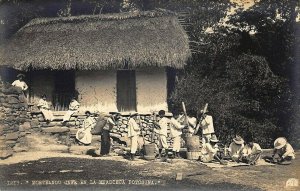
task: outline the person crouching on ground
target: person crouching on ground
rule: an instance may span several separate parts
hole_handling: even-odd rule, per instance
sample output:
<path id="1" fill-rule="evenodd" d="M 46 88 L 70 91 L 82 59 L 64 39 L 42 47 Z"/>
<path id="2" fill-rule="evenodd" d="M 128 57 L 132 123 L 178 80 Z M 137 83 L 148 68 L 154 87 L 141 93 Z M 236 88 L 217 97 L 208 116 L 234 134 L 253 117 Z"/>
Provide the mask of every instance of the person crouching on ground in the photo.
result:
<path id="1" fill-rule="evenodd" d="M 236 162 L 240 162 L 242 155 L 242 151 L 244 147 L 244 141 L 241 136 L 236 135 L 236 136 L 233 140 L 233 141 L 230 145 L 228 150 L 229 152 L 229 154 L 232 160 Z"/>
<path id="2" fill-rule="evenodd" d="M 131 115 L 130 113 L 130 118 L 128 122 L 128 138 L 129 138 L 131 143 L 130 148 L 130 160 L 134 160 L 135 159 L 135 155 L 138 147 L 138 139 L 140 132 L 140 128 L 136 121 L 138 114 L 136 113 L 132 113 Z"/>
<path id="3" fill-rule="evenodd" d="M 51 122 L 54 118 L 52 111 L 51 112 L 50 107 L 47 101 L 46 100 L 46 96 L 44 93 L 39 101 L 37 106 L 42 113 L 47 123 Z"/>
<path id="4" fill-rule="evenodd" d="M 179 154 L 181 146 L 181 140 L 182 130 L 185 126 L 180 124 L 180 122 L 173 117 L 171 117 L 170 122 L 170 134 L 173 140 L 173 157 L 176 158 L 180 158 L 180 154 Z"/>
<path id="5" fill-rule="evenodd" d="M 212 136 L 209 141 L 203 144 L 201 152 L 202 154 L 200 158 L 201 162 L 207 163 L 210 162 L 215 159 L 216 160 L 220 162 L 220 164 L 226 165 L 227 163 L 219 158 L 217 155 L 217 153 L 219 150 L 217 143 L 219 142 L 219 141 L 216 136 L 217 135 L 212 135 Z"/>
<path id="6" fill-rule="evenodd" d="M 120 114 L 118 113 L 113 113 L 109 118 L 108 116 L 107 121 L 105 125 L 101 134 L 101 145 L 100 156 L 109 156 L 110 148 L 110 132 L 116 124 L 117 124 L 120 117 Z"/>
<path id="7" fill-rule="evenodd" d="M 257 164 L 256 163 L 260 158 L 262 151 L 262 150 L 259 144 L 255 143 L 254 143 L 252 138 L 247 138 L 246 141 L 247 142 L 245 146 L 242 151 L 242 156 L 241 161 L 248 164 L 253 165 Z"/>
<path id="8" fill-rule="evenodd" d="M 294 150 L 291 145 L 287 142 L 286 138 L 282 137 L 280 137 L 275 140 L 274 145 L 273 155 L 270 157 L 271 156 L 267 156 L 264 158 L 266 162 L 268 162 L 278 164 L 287 165 L 292 163 L 292 159 L 293 161 L 295 158 L 295 154 Z"/>
<path id="9" fill-rule="evenodd" d="M 73 97 L 69 105 L 69 108 L 65 115 L 64 115 L 62 123 L 63 124 L 70 120 L 70 117 L 78 110 L 80 105 L 77 101 L 75 97 Z"/>
<path id="10" fill-rule="evenodd" d="M 165 150 L 165 154 L 166 160 L 168 157 L 168 151 L 167 134 L 168 126 L 170 122 L 170 120 L 169 119 L 165 117 L 165 112 L 164 110 L 160 110 L 158 114 L 159 114 L 160 119 L 158 123 L 154 122 L 156 128 L 158 128 L 159 140 L 159 153 L 158 158 L 160 158 L 162 157 L 162 153 L 163 149 Z"/>
<path id="11" fill-rule="evenodd" d="M 83 122 L 82 128 L 79 129 L 76 134 L 76 139 L 80 142 L 86 145 L 87 145 L 91 144 L 92 138 L 92 136 L 91 131 L 94 126 L 96 122 L 94 118 L 91 116 L 91 112 L 90 111 L 86 111 L 85 113 L 86 117 Z"/>

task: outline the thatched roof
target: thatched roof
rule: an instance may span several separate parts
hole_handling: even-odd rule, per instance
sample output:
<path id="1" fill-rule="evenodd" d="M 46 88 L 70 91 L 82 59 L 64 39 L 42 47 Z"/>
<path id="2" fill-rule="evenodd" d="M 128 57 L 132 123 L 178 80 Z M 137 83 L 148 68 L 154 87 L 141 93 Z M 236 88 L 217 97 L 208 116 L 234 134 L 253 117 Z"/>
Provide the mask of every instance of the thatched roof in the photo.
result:
<path id="1" fill-rule="evenodd" d="M 89 16 L 81 16 L 65 18 L 39 18 L 31 21 L 17 32 L 0 50 L 0 65 L 4 65 L 13 67 L 17 69 L 25 70 L 30 66 L 34 69 L 94 69 L 123 68 L 126 63 L 131 68 L 150 66 L 168 66 L 178 68 L 182 68 L 191 54 L 189 49 L 188 36 L 178 22 L 176 15 L 156 12 L 141 12 L 139 13 L 122 13 L 105 15 Z"/>

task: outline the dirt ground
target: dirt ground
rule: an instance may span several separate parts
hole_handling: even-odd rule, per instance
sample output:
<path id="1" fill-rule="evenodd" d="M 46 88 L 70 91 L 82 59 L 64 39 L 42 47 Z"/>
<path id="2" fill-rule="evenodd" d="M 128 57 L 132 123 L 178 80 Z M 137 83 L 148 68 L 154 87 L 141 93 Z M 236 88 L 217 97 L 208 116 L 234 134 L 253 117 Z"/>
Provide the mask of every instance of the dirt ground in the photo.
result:
<path id="1" fill-rule="evenodd" d="M 15 154 L 13 157 L 0 161 L 0 190 L 39 190 L 43 189 L 52 190 L 59 190 L 57 189 L 70 190 L 76 189 L 85 190 L 186 190 L 286 190 L 300 190 L 299 186 L 286 187 L 287 181 L 292 178 L 300 179 L 300 160 L 298 151 L 296 158 L 291 165 L 285 166 L 280 165 L 268 166 L 247 166 L 216 168 L 211 168 L 196 161 L 192 161 L 183 159 L 175 159 L 168 162 L 138 160 L 134 161 L 129 161 L 120 156 L 114 156 L 101 158 L 89 156 L 83 152 L 88 147 L 80 146 L 72 148 L 75 152 L 65 152 L 65 147 L 60 146 L 48 142 L 48 147 L 41 147 L 39 151 L 30 151 Z M 182 173 L 182 180 L 176 180 L 177 173 Z M 41 148 L 48 148 L 46 151 Z"/>

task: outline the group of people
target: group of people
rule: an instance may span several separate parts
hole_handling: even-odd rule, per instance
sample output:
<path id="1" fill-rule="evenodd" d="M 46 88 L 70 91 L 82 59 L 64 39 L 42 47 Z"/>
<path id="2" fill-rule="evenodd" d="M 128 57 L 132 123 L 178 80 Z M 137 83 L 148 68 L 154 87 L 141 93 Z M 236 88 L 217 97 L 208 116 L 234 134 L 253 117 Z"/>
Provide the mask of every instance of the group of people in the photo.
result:
<path id="1" fill-rule="evenodd" d="M 197 118 L 188 116 L 183 114 L 174 116 L 172 115 L 167 115 L 163 109 L 158 112 L 159 120 L 153 122 L 155 130 L 154 131 L 159 135 L 158 154 L 158 158 L 164 157 L 165 159 L 168 158 L 168 153 L 171 151 L 174 158 L 178 158 L 180 157 L 179 153 L 181 145 L 181 141 L 182 129 L 188 128 L 190 134 L 199 134 L 202 138 L 202 147 L 200 160 L 203 162 L 210 162 L 214 160 L 218 161 L 222 164 L 226 164 L 226 160 L 229 159 L 236 162 L 242 162 L 255 165 L 260 157 L 261 159 L 262 150 L 259 144 L 254 142 L 252 138 L 248 137 L 244 140 L 241 136 L 237 135 L 229 146 L 227 156 L 226 147 L 222 152 L 218 145 L 219 141 L 215 134 L 212 116 L 206 111 L 201 110 L 200 114 L 198 117 L 199 121 L 197 123 Z M 81 128 L 76 132 L 76 139 L 83 144 L 90 144 L 92 139 L 92 130 L 97 127 L 101 129 L 101 151 L 100 156 L 105 156 L 109 155 L 110 147 L 110 132 L 115 125 L 117 124 L 120 117 L 120 113 L 115 113 L 104 118 L 100 118 L 97 122 L 93 116 L 92 118 L 90 110 L 85 112 L 86 117 Z M 274 151 L 272 155 L 264 157 L 265 161 L 278 164 L 290 164 L 293 159 L 295 159 L 295 153 L 292 147 L 284 137 L 278 137 L 274 143 Z M 130 160 L 134 160 L 136 151 L 138 150 L 138 138 L 141 134 L 140 127 L 137 122 L 138 118 L 138 113 L 135 112 L 130 114 L 130 118 L 128 122 L 128 137 L 130 140 Z M 43 94 L 37 105 L 47 122 L 51 122 L 54 118 L 53 114 L 45 94 Z M 66 123 L 74 113 L 78 111 L 80 105 L 74 96 L 69 105 L 69 108 L 63 118 L 62 124 Z M 25 93 L 27 91 L 28 87 L 24 80 L 25 74 L 18 74 L 17 79 L 12 84 L 13 86 L 18 87 Z M 170 129 L 170 137 L 173 139 L 172 150 L 169 150 L 169 146 L 167 142 L 168 133 L 168 129 Z M 201 133 L 197 133 L 199 129 L 203 129 Z"/>

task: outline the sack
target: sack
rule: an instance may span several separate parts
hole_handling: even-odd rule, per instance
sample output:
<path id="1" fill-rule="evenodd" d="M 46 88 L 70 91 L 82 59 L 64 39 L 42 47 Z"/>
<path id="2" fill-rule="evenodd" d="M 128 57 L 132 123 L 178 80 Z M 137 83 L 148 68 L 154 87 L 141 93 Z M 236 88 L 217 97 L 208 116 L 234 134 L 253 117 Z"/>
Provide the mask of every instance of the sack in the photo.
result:
<path id="1" fill-rule="evenodd" d="M 104 127 L 105 126 L 107 122 L 107 118 L 103 116 L 99 116 L 99 118 L 97 120 L 96 124 L 92 130 L 91 129 L 91 134 L 94 135 L 101 135 Z"/>
<path id="2" fill-rule="evenodd" d="M 85 132 L 83 131 L 79 131 L 78 134 L 78 139 L 82 139 L 85 135 Z"/>

